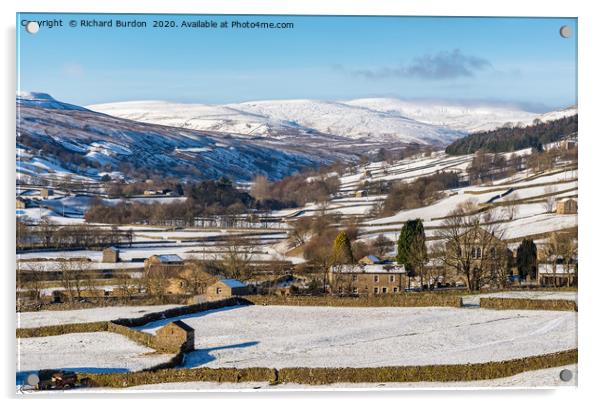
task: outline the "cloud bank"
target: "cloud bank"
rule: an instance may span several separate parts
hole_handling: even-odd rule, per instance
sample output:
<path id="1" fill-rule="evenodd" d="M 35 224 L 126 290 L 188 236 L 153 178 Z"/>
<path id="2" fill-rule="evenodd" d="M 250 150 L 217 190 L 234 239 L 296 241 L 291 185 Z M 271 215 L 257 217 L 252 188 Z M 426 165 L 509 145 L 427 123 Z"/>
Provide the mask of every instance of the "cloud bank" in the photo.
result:
<path id="1" fill-rule="evenodd" d="M 415 58 L 408 64 L 403 64 L 393 67 L 384 67 L 376 69 L 358 69 L 349 71 L 354 75 L 363 77 L 369 79 L 402 78 L 407 77 L 428 80 L 440 80 L 461 78 L 474 76 L 477 72 L 492 68 L 491 62 L 486 59 L 480 57 L 464 54 L 459 48 L 452 51 L 444 51 L 434 54 L 427 54 Z"/>

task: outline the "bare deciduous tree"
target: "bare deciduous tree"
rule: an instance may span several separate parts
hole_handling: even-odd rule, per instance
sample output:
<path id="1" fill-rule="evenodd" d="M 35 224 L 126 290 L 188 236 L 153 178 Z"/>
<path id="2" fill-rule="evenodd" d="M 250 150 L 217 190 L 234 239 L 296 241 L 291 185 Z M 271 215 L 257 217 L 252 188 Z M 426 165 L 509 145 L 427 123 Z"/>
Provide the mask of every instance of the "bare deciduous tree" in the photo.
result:
<path id="1" fill-rule="evenodd" d="M 492 211 L 480 212 L 475 212 L 473 206 L 469 204 L 461 205 L 449 214 L 437 232 L 437 238 L 445 243 L 445 249 L 441 253 L 441 261 L 458 275 L 464 277 L 470 290 L 480 290 L 484 285 L 495 286 L 504 285 L 507 274 L 507 260 L 506 245 L 501 241 L 503 233 L 496 220 Z"/>
<path id="2" fill-rule="evenodd" d="M 251 266 L 254 256 L 254 246 L 251 241 L 236 237 L 232 237 L 226 242 L 225 251 L 221 260 L 224 272 L 228 278 L 241 279 L 247 278 L 249 275 L 251 270 Z"/>
<path id="3" fill-rule="evenodd" d="M 546 195 L 542 204 L 546 212 L 546 213 L 550 213 L 554 211 L 555 207 L 556 199 L 554 195 L 552 195 L 556 192 L 556 188 L 552 186 L 546 186 L 544 189 L 544 194 Z"/>

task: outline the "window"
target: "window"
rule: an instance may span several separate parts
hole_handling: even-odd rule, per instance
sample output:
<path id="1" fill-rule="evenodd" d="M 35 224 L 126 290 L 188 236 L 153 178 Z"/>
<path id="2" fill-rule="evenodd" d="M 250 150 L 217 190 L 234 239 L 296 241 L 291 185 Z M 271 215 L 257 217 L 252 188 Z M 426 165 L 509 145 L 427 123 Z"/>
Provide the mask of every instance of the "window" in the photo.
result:
<path id="1" fill-rule="evenodd" d="M 398 291 L 398 287 L 394 287 L 393 290 L 394 293 L 397 293 Z"/>
<path id="2" fill-rule="evenodd" d="M 383 287 L 382 289 L 382 293 L 385 294 L 387 293 L 387 287 Z"/>
<path id="3" fill-rule="evenodd" d="M 379 282 L 379 276 L 377 275 L 374 276 L 374 281 L 375 283 Z"/>
<path id="4" fill-rule="evenodd" d="M 222 290 L 222 289 L 218 287 L 217 289 L 216 287 L 216 294 L 221 294 Z"/>
<path id="5" fill-rule="evenodd" d="M 352 281 L 357 281 L 357 275 L 353 274 L 352 277 Z"/>
<path id="6" fill-rule="evenodd" d="M 481 249 L 480 247 L 476 249 L 476 258 L 479 259 L 481 258 Z"/>
<path id="7" fill-rule="evenodd" d="M 379 292 L 379 288 L 378 287 L 374 287 L 374 294 L 378 294 Z"/>
<path id="8" fill-rule="evenodd" d="M 389 282 L 393 283 L 394 281 L 395 283 L 395 275 L 390 275 L 389 278 Z"/>
<path id="9" fill-rule="evenodd" d="M 343 287 L 341 286 L 339 286 L 338 289 L 339 294 L 342 294 L 343 292 Z"/>
<path id="10" fill-rule="evenodd" d="M 353 287 L 352 290 L 353 294 L 358 294 L 358 289 L 357 287 Z"/>

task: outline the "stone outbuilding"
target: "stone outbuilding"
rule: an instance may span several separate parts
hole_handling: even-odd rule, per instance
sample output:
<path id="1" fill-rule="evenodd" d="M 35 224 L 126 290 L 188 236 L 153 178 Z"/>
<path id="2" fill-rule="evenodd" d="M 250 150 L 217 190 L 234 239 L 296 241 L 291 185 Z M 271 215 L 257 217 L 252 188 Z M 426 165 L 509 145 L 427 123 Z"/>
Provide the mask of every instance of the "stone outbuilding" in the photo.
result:
<path id="1" fill-rule="evenodd" d="M 145 267 L 157 265 L 164 266 L 184 266 L 184 261 L 180 256 L 176 254 L 163 254 L 161 255 L 153 255 L 146 259 L 144 262 Z"/>
<path id="2" fill-rule="evenodd" d="M 207 300 L 217 300 L 227 298 L 234 296 L 240 296 L 249 294 L 249 290 L 248 286 L 244 283 L 238 280 L 234 279 L 223 279 L 211 285 L 207 288 Z"/>
<path id="3" fill-rule="evenodd" d="M 194 329 L 190 326 L 178 319 L 177 321 L 171 322 L 157 330 L 154 343 L 155 348 L 170 353 L 176 353 L 180 351 L 189 352 L 194 350 Z"/>
<path id="4" fill-rule="evenodd" d="M 118 249 L 114 247 L 108 247 L 103 250 L 102 255 L 102 262 L 105 263 L 116 263 L 120 261 L 119 256 L 119 249 Z"/>
<path id="5" fill-rule="evenodd" d="M 559 214 L 576 214 L 577 212 L 577 202 L 575 199 L 569 198 L 570 199 L 565 199 L 557 202 L 556 207 L 556 213 Z"/>
<path id="6" fill-rule="evenodd" d="M 52 189 L 46 188 L 41 188 L 39 192 L 39 195 L 40 197 L 45 199 L 49 197 L 54 195 L 54 191 Z"/>
<path id="7" fill-rule="evenodd" d="M 27 202 L 25 199 L 18 197 L 16 199 L 16 209 L 25 209 L 27 206 Z"/>

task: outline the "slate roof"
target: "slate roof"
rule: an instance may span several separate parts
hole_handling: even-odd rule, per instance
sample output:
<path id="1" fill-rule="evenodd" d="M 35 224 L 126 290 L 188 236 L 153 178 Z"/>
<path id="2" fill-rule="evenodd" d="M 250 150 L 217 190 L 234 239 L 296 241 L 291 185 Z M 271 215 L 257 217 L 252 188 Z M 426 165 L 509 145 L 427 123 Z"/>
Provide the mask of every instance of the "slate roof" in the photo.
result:
<path id="1" fill-rule="evenodd" d="M 156 256 L 161 263 L 168 263 L 183 262 L 183 259 L 179 256 L 175 254 L 164 254 L 162 255 L 158 255 Z"/>
<path id="2" fill-rule="evenodd" d="M 224 279 L 220 281 L 225 284 L 231 288 L 244 288 L 248 286 L 244 283 L 238 280 L 234 279 Z"/>

